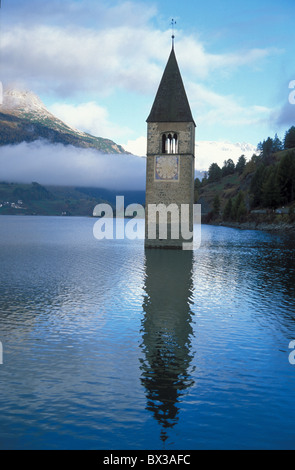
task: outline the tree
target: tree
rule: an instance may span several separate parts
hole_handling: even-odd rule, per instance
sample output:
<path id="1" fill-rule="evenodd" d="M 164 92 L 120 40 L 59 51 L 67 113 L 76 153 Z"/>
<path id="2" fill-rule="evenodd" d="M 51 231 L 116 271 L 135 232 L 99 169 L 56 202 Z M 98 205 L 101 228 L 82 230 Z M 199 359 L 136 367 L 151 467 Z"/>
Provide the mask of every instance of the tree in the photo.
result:
<path id="1" fill-rule="evenodd" d="M 223 220 L 227 221 L 230 220 L 231 220 L 232 214 L 232 199 L 230 198 L 227 202 L 224 209 L 223 216 Z"/>
<path id="2" fill-rule="evenodd" d="M 259 143 L 257 147 L 260 151 L 260 155 L 264 161 L 267 161 L 273 152 L 273 139 L 269 137 L 267 139 L 262 142 Z"/>
<path id="3" fill-rule="evenodd" d="M 194 185 L 195 189 L 199 189 L 201 186 L 201 182 L 199 178 L 196 178 L 194 182 Z"/>
<path id="4" fill-rule="evenodd" d="M 237 163 L 235 169 L 238 173 L 240 175 L 242 174 L 245 168 L 246 164 L 246 159 L 244 155 L 241 155 L 239 158 Z"/>
<path id="5" fill-rule="evenodd" d="M 201 186 L 201 182 L 197 177 L 194 182 L 194 202 L 196 203 L 199 198 L 199 190 Z"/>
<path id="6" fill-rule="evenodd" d="M 237 210 L 237 219 L 240 223 L 241 222 L 244 220 L 247 213 L 247 209 L 245 203 L 244 198 L 243 198 L 240 203 Z"/>
<path id="7" fill-rule="evenodd" d="M 257 146 L 257 147 L 260 152 L 260 156 L 264 162 L 268 163 L 270 160 L 271 155 L 283 149 L 283 145 L 277 134 L 276 133 L 274 138 L 275 139 L 273 139 L 269 137 L 265 140 L 263 142 L 259 142 Z M 295 142 L 294 145 L 295 147 Z"/>
<path id="8" fill-rule="evenodd" d="M 262 185 L 262 202 L 263 206 L 267 207 L 274 208 L 278 207 L 280 203 L 280 189 L 278 181 L 278 176 L 277 165 L 273 165 L 266 170 L 264 178 L 264 181 Z"/>
<path id="9" fill-rule="evenodd" d="M 204 176 L 201 182 L 201 187 L 206 186 L 204 185 L 208 184 L 208 172 L 204 172 Z"/>
<path id="10" fill-rule="evenodd" d="M 259 206 L 262 202 L 262 187 L 264 180 L 265 175 L 266 167 L 267 166 L 262 163 L 260 163 L 257 168 L 252 178 L 250 186 L 250 191 L 253 195 L 253 204 L 252 202 L 253 207 Z"/>
<path id="11" fill-rule="evenodd" d="M 235 169 L 235 165 L 232 159 L 227 159 L 229 160 L 224 161 L 224 164 L 222 168 L 222 176 L 226 176 L 234 173 Z"/>
<path id="12" fill-rule="evenodd" d="M 273 149 L 272 149 L 274 153 L 283 150 L 283 144 L 282 142 L 279 138 L 276 132 L 274 139 L 273 140 Z"/>
<path id="13" fill-rule="evenodd" d="M 208 182 L 215 182 L 220 180 L 222 176 L 222 171 L 218 164 L 216 163 L 212 163 L 209 168 Z"/>
<path id="14" fill-rule="evenodd" d="M 293 126 L 285 133 L 284 144 L 284 149 L 288 149 L 295 148 L 295 126 Z"/>
<path id="15" fill-rule="evenodd" d="M 218 194 L 216 194 L 214 198 L 213 205 L 213 207 L 214 215 L 218 216 L 220 211 L 220 199 Z"/>
<path id="16" fill-rule="evenodd" d="M 234 200 L 232 207 L 231 216 L 234 220 L 241 222 L 244 218 L 247 212 L 246 203 L 245 205 L 244 195 L 243 191 L 239 191 L 239 192 L 235 199 Z"/>
<path id="17" fill-rule="evenodd" d="M 254 154 L 253 154 L 249 162 L 247 162 L 245 168 L 243 172 L 244 176 L 246 176 L 250 174 L 255 173 L 256 170 L 261 161 L 261 159 L 258 155 Z"/>
<path id="18" fill-rule="evenodd" d="M 295 150 L 288 152 L 282 157 L 278 166 L 278 183 L 280 191 L 281 203 L 286 204 L 293 201 L 295 196 Z"/>

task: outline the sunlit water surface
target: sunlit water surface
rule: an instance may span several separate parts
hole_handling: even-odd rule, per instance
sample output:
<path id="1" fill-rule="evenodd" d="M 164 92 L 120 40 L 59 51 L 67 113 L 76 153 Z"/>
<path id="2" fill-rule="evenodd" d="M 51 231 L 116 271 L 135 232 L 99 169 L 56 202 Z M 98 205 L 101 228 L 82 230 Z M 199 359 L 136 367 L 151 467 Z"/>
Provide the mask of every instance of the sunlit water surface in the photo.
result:
<path id="1" fill-rule="evenodd" d="M 222 227 L 202 226 L 202 246 L 196 251 L 144 250 L 143 240 L 96 240 L 93 235 L 94 219 L 86 218 L 0 216 L 0 339 L 3 350 L 0 378 L 1 415 L 0 448 L 6 449 L 251 449 L 295 448 L 295 366 L 289 363 L 289 342 L 295 338 L 295 239 L 288 235 L 274 235 L 257 231 L 242 231 Z"/>

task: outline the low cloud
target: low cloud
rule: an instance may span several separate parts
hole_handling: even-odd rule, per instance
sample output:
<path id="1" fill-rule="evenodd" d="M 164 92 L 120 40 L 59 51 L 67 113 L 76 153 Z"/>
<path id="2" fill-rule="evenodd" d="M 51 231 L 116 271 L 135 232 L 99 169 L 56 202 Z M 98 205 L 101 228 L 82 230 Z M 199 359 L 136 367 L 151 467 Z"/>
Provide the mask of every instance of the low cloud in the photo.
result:
<path id="1" fill-rule="evenodd" d="M 65 146 L 61 144 L 52 144 L 41 140 L 30 143 L 24 143 L 0 147 L 0 181 L 29 183 L 35 181 L 41 184 L 95 187 L 100 187 L 115 190 L 141 190 L 145 188 L 145 159 L 133 155 L 115 154 L 103 154 L 94 149 L 82 149 L 71 146 Z"/>

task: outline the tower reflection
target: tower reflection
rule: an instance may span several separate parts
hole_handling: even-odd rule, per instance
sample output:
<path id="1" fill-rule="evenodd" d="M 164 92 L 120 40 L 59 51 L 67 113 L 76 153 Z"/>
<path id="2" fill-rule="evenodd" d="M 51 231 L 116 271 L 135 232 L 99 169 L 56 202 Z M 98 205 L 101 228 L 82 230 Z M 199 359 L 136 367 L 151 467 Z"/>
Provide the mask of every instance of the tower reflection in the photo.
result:
<path id="1" fill-rule="evenodd" d="M 191 324 L 192 316 L 190 306 L 192 294 L 192 273 L 193 255 L 192 251 L 146 249 L 145 254 L 145 298 L 143 303 L 144 315 L 142 322 L 142 336 L 143 340 L 141 345 L 144 356 L 141 362 L 141 380 L 144 387 L 147 399 L 146 409 L 151 411 L 161 427 L 161 438 L 164 442 L 167 438 L 167 430 L 175 426 L 179 418 L 179 402 L 193 382 L 190 372 L 190 366 L 193 355 L 191 351 L 191 340 L 193 332 Z"/>

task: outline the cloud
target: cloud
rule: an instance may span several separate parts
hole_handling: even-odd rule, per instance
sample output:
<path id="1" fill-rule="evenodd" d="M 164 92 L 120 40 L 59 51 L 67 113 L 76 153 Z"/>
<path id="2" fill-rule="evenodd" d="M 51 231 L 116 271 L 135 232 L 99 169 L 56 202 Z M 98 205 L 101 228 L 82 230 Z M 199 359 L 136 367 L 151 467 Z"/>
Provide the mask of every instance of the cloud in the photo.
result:
<path id="1" fill-rule="evenodd" d="M 142 136 L 136 139 L 132 140 L 128 140 L 126 144 L 123 144 L 123 148 L 134 155 L 140 156 L 144 156 L 146 155 L 147 147 L 147 138 Z"/>
<path id="2" fill-rule="evenodd" d="M 62 104 L 51 105 L 51 111 L 74 127 L 96 135 L 106 136 L 117 142 L 134 138 L 135 127 L 138 136 L 143 133 L 136 116 L 142 115 L 144 120 L 151 105 L 161 78 L 171 46 L 171 29 L 160 30 L 159 26 L 164 19 L 155 2 L 131 1 L 86 0 L 80 1 L 69 0 L 48 2 L 9 0 L 3 9 L 0 47 L 1 61 L 1 80 L 6 84 L 19 80 L 22 86 L 40 94 L 45 102 L 62 99 Z M 224 53 L 220 47 L 214 50 L 214 41 L 208 38 L 206 43 L 201 36 L 189 34 L 187 29 L 177 28 L 176 53 L 192 109 L 199 128 L 205 137 L 203 130 L 222 127 L 227 136 L 240 125 L 242 134 L 254 134 L 254 129 L 270 123 L 271 110 L 265 106 L 254 106 L 247 103 L 267 104 L 264 91 L 260 96 L 251 86 L 251 80 L 247 81 L 243 90 L 238 90 L 237 85 L 241 76 L 254 71 L 250 78 L 259 81 L 257 71 L 265 71 L 272 64 L 270 60 L 282 52 L 278 47 L 256 47 L 257 42 L 253 36 L 254 47 L 247 47 L 237 41 Z M 122 111 L 124 106 L 129 119 L 131 129 L 126 126 L 125 115 Z M 265 82 L 265 91 L 274 73 L 272 67 L 272 74 Z M 231 96 L 220 90 L 230 90 Z M 217 139 L 221 134 L 217 132 L 213 138 Z M 220 82 L 226 77 L 225 87 Z M 79 99 L 80 105 L 72 104 Z M 109 105 L 110 115 L 106 112 Z M 118 125 L 121 119 L 124 125 Z"/>
<path id="3" fill-rule="evenodd" d="M 98 29 L 102 27 L 106 24 L 121 25 L 123 23 L 135 26 L 141 26 L 156 14 L 157 10 L 154 4 L 150 4 L 144 3 L 138 0 L 135 2 L 129 1 L 113 0 L 111 6 L 109 1 L 85 0 L 81 1 L 67 0 L 52 0 L 49 2 L 40 2 L 40 0 L 27 0 L 24 2 L 17 0 L 9 0 L 6 4 L 3 13 L 7 22 L 13 24 L 26 22 L 27 25 L 44 24 L 57 24 L 63 27 L 66 19 L 66 25 L 82 25 Z"/>
<path id="4" fill-rule="evenodd" d="M 206 124 L 211 126 L 216 124 L 231 127 L 253 125 L 258 125 L 268 120 L 273 110 L 265 106 L 249 105 L 247 106 L 240 104 L 236 97 L 229 95 L 221 95 L 209 89 L 201 84 L 196 83 L 190 85 L 188 88 L 190 99 L 192 107 L 198 110 L 198 125 L 202 125 Z"/>
<path id="5" fill-rule="evenodd" d="M 48 142 L 39 140 L 32 143 L 24 143 L 0 147 L 0 166 L 1 170 L 0 177 L 2 181 L 29 183 L 35 181 L 41 184 L 98 187 L 122 190 L 137 190 L 145 188 L 145 159 L 130 155 L 122 155 L 118 154 L 110 155 L 101 154 L 94 149 L 82 149 L 71 146 L 65 146 L 61 144 L 49 144 Z"/>
<path id="6" fill-rule="evenodd" d="M 94 149 L 82 149 L 71 146 L 65 146 L 61 144 L 52 144 L 41 140 L 31 143 L 24 143 L 0 147 L 0 181 L 29 183 L 33 181 L 47 185 L 60 185 L 94 187 L 98 187 L 115 190 L 144 190 L 146 175 L 146 159 L 134 155 L 102 154 Z M 211 163 L 215 162 L 222 166 L 224 161 L 230 158 L 236 163 L 240 155 L 244 154 L 247 160 L 251 158 L 256 149 L 253 145 L 245 143 L 198 141 L 196 145 L 195 156 L 195 168 L 199 170 L 208 170 Z M 142 137 L 130 143 L 130 149 L 139 150 L 138 155 L 146 155 L 146 138 Z"/>
<path id="7" fill-rule="evenodd" d="M 105 96 L 115 89 L 121 89 L 144 93 L 152 91 L 162 71 L 162 67 L 154 63 L 152 57 L 155 47 L 149 47 L 145 30 L 126 26 L 112 27 L 97 31 L 79 26 L 62 28 L 57 26 L 37 25 L 31 28 L 19 24 L 1 32 L 1 46 L 2 62 L 1 71 L 3 82 L 13 81 L 17 77 L 38 91 L 54 91 L 60 96 L 70 96 L 78 92 L 91 91 Z M 163 33 L 149 31 L 150 44 L 160 45 L 165 39 Z M 156 51 L 154 58 L 159 56 L 160 52 Z M 160 47 L 164 52 L 168 47 Z"/>
<path id="8" fill-rule="evenodd" d="M 286 102 L 281 108 L 277 110 L 272 114 L 271 118 L 274 122 L 274 123 L 280 127 L 287 126 L 293 126 L 295 122 L 295 104 L 291 104 L 290 102 Z"/>
<path id="9" fill-rule="evenodd" d="M 155 20 L 157 12 L 156 8 L 140 2 L 120 2 L 112 7 L 103 2 L 45 2 L 40 9 L 40 2 L 30 1 L 16 10 L 16 16 L 13 22 L 4 25 L 1 32 L 1 51 L 2 59 L 1 70 L 2 80 L 9 82 L 18 77 L 38 92 L 50 90 L 63 97 L 86 91 L 106 95 L 118 89 L 142 94 L 153 93 L 160 80 L 170 47 L 170 32 L 157 30 L 150 20 Z M 188 81 L 203 80 L 216 71 L 227 73 L 235 68 L 261 64 L 261 60 L 279 52 L 273 48 L 254 48 L 240 52 L 213 54 L 208 51 L 198 37 L 188 36 L 186 31 L 178 30 L 177 49 L 181 67 Z"/>
<path id="10" fill-rule="evenodd" d="M 110 122 L 107 109 L 98 105 L 94 102 L 88 102 L 86 103 L 82 103 L 77 105 L 64 103 L 55 103 L 49 107 L 50 112 L 63 121 L 72 127 L 96 136 L 102 136 L 105 138 L 113 138 L 115 135 L 117 140 L 122 138 L 127 134 L 129 134 L 133 131 L 127 127 L 116 125 Z"/>
<path id="11" fill-rule="evenodd" d="M 283 52 L 280 49 L 271 47 L 269 48 L 254 48 L 233 53 L 232 52 L 215 54 L 208 52 L 202 42 L 196 38 L 191 36 L 187 36 L 185 33 L 180 31 L 180 37 L 177 42 L 177 49 L 179 53 L 180 60 L 179 61 L 183 69 L 196 78 L 201 80 L 205 79 L 215 72 L 220 71 L 227 74 L 240 67 L 251 67 L 261 65 L 261 61 L 273 55 L 281 54 Z"/>

